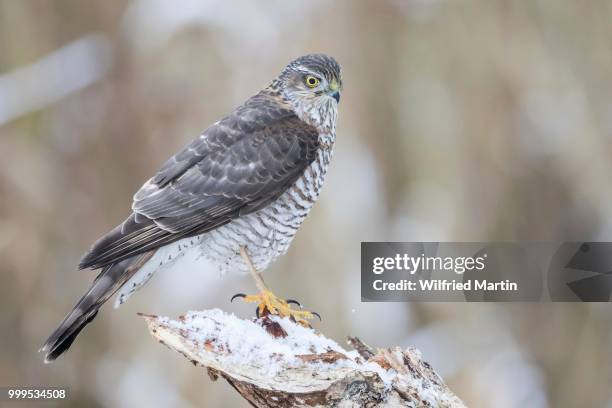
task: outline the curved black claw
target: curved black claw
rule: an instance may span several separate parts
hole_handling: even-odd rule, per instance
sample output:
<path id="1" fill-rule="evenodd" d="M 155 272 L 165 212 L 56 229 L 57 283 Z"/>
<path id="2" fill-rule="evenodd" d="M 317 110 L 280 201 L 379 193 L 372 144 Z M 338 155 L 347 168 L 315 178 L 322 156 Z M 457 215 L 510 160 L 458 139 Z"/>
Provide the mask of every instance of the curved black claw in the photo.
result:
<path id="1" fill-rule="evenodd" d="M 238 293 L 234 295 L 233 295 L 230 301 L 231 304 L 236 298 L 245 298 L 247 295 L 243 293 Z"/>
<path id="2" fill-rule="evenodd" d="M 322 319 L 320 315 L 316 312 L 312 312 L 310 313 L 315 316 L 320 320 L 318 321 L 322 321 Z"/>
<path id="3" fill-rule="evenodd" d="M 287 299 L 286 302 L 288 304 L 293 304 L 297 305 L 300 309 L 302 309 L 302 305 L 297 301 L 293 299 Z"/>
<path id="4" fill-rule="evenodd" d="M 255 311 L 256 317 L 257 318 L 263 317 L 272 314 L 268 311 L 267 307 L 264 306 L 260 314 L 260 310 L 261 306 L 257 306 Z"/>

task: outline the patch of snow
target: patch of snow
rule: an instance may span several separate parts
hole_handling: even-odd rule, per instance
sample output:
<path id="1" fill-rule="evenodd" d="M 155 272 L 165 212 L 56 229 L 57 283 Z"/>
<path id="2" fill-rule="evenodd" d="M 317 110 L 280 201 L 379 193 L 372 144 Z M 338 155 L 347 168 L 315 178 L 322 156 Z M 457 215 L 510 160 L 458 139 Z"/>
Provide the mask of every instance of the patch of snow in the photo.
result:
<path id="1" fill-rule="evenodd" d="M 270 318 L 285 330 L 287 337 L 273 337 L 259 324 L 250 320 L 245 320 L 217 309 L 202 311 L 191 311 L 179 320 L 174 320 L 164 317 L 157 318 L 159 323 L 174 330 L 180 331 L 186 338 L 200 347 L 206 345 L 215 347 L 220 351 L 227 351 L 227 357 L 233 364 L 258 366 L 267 375 L 273 376 L 285 369 L 309 364 L 323 368 L 353 368 L 358 370 L 375 372 L 379 375 L 386 387 L 390 387 L 397 373 L 393 370 L 386 370 L 374 362 L 361 363 L 362 359 L 356 351 L 347 351 L 334 341 L 316 333 L 313 329 L 296 324 L 288 319 L 275 316 Z M 326 353 L 331 351 L 338 352 L 347 357 L 331 363 L 316 361 L 306 363 L 297 356 Z"/>

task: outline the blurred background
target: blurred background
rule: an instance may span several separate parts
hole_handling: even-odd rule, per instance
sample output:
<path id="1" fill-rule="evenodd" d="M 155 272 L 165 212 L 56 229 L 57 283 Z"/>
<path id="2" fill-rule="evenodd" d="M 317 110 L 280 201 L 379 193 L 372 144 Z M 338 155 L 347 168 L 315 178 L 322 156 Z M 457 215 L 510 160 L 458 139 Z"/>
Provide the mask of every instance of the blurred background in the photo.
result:
<path id="1" fill-rule="evenodd" d="M 186 270 L 173 276 L 160 274 L 117 312 L 107 305 L 66 356 L 50 366 L 35 351 L 96 275 L 91 271 L 77 271 L 75 265 L 93 241 L 129 215 L 131 195 L 164 161 L 230 109 L 261 89 L 293 58 L 312 51 L 333 54 L 343 66 L 344 85 L 335 154 L 323 194 L 289 250 L 264 276 L 278 294 L 298 299 L 324 317 L 316 327 L 342 344 L 347 335 L 356 335 L 372 345 L 417 346 L 455 392 L 471 407 L 612 407 L 612 307 L 608 304 L 564 304 L 360 303 L 359 280 L 360 241 L 612 240 L 612 1 L 452 1 L 438 0 L 225 2 L 220 0 L 0 1 L 0 385 L 67 386 L 72 392 L 66 406 L 246 407 L 246 403 L 223 381 L 212 383 L 204 371 L 153 342 L 136 311 L 175 316 L 188 310 L 219 307 L 246 317 L 254 313 L 249 306 L 228 303 L 232 294 L 255 290 L 248 276 L 229 275 L 221 278 L 215 270 Z"/>

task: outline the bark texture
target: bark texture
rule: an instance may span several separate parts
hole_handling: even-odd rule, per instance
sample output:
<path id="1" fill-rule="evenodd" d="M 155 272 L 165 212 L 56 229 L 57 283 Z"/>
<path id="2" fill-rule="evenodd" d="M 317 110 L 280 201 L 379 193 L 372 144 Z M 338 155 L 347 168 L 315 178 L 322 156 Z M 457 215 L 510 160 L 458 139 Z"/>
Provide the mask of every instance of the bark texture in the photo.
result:
<path id="1" fill-rule="evenodd" d="M 223 378 L 254 407 L 464 407 L 463 402 L 446 386 L 441 378 L 428 363 L 422 360 L 420 352 L 412 347 L 404 350 L 397 347 L 374 350 L 357 338 L 349 337 L 348 342 L 354 350 L 347 351 L 336 343 L 311 329 L 304 328 L 288 320 L 269 316 L 255 320 L 243 320 L 215 309 L 199 312 L 192 312 L 175 320 L 151 315 L 143 315 L 152 336 L 171 349 L 182 354 L 194 364 L 206 368 L 211 379 Z"/>

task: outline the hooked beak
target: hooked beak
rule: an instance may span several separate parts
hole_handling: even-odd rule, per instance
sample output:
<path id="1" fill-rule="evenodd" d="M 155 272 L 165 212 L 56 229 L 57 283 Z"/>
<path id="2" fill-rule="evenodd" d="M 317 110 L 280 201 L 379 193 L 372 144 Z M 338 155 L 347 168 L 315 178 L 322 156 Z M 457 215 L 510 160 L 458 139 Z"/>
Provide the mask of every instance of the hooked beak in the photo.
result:
<path id="1" fill-rule="evenodd" d="M 336 100 L 338 104 L 340 100 L 340 96 L 341 84 L 335 79 L 333 79 L 329 85 L 329 89 L 331 92 L 329 95 Z"/>

